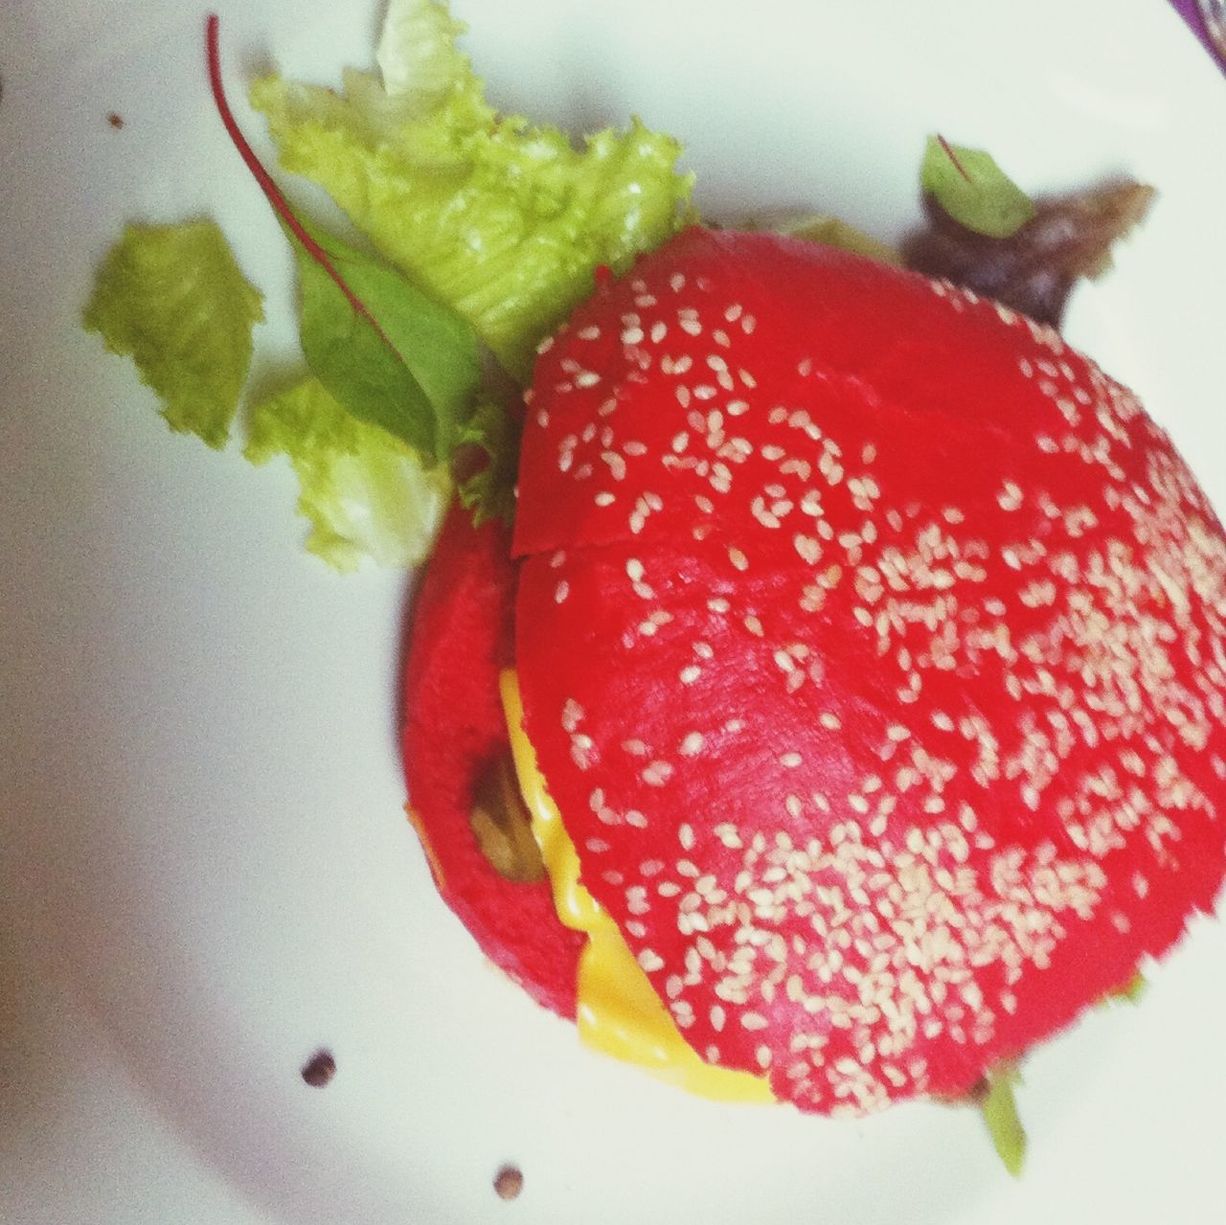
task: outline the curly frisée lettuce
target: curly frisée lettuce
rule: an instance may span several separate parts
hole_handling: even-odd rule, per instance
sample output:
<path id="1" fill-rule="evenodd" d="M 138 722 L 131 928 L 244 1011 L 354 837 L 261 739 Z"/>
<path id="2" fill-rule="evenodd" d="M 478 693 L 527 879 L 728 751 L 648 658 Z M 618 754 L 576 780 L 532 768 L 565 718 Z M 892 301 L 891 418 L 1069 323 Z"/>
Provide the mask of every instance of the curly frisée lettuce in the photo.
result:
<path id="1" fill-rule="evenodd" d="M 310 377 L 254 406 L 244 455 L 258 466 L 277 456 L 287 456 L 301 485 L 297 509 L 312 525 L 304 547 L 340 571 L 352 571 L 364 554 L 385 566 L 407 567 L 419 563 L 428 553 L 451 495 L 451 482 L 443 468 L 427 471 L 414 451 L 393 435 L 348 413 L 316 378 Z"/>
<path id="2" fill-rule="evenodd" d="M 301 483 L 299 508 L 312 524 L 306 547 L 338 569 L 352 569 L 363 554 L 388 565 L 412 565 L 424 556 L 447 500 L 455 492 L 477 519 L 512 514 L 519 427 L 499 394 L 480 387 L 478 339 L 522 385 L 528 379 L 534 347 L 589 293 L 597 266 L 625 270 L 637 255 L 661 244 L 691 219 L 691 177 L 676 171 L 680 145 L 634 121 L 625 132 L 601 131 L 577 149 L 560 130 L 497 114 L 457 42 L 463 28 L 437 0 L 390 0 L 377 55 L 379 74 L 347 72 L 344 95 L 267 76 L 252 86 L 252 101 L 266 114 L 285 166 L 325 185 L 388 265 L 299 219 L 238 128 L 222 89 L 216 16 L 206 19 L 210 82 L 221 120 L 294 245 L 299 277 L 301 346 L 309 370 L 300 384 L 254 407 L 246 455 L 258 464 L 279 453 L 288 457 Z M 229 247 L 212 221 L 130 229 L 103 263 L 85 319 L 113 351 L 133 356 L 144 380 L 160 394 L 168 423 L 221 448 L 229 436 L 251 363 L 251 325 L 262 317 L 259 294 L 241 278 Z"/>
<path id="3" fill-rule="evenodd" d="M 391 0 L 378 53 L 381 76 L 347 70 L 342 93 L 289 81 L 276 74 L 255 81 L 250 100 L 266 116 L 284 167 L 319 182 L 387 258 L 470 321 L 509 372 L 526 381 L 534 348 L 589 292 L 593 268 L 602 264 L 622 272 L 638 254 L 657 247 L 691 219 L 692 176 L 677 171 L 680 144 L 634 120 L 625 131 L 601 130 L 577 149 L 561 130 L 498 114 L 485 100 L 484 87 L 454 42 L 463 27 L 435 0 Z"/>

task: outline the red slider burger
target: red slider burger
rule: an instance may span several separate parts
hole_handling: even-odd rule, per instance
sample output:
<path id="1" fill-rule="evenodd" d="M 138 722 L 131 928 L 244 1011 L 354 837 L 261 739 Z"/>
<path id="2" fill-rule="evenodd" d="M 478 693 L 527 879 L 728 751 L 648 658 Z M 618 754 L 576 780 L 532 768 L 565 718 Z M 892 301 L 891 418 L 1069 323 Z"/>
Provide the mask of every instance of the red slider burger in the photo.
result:
<path id="1" fill-rule="evenodd" d="M 712 1096 L 785 1100 L 808 1112 L 860 1114 L 918 1094 L 955 1099 L 1134 977 L 1144 960 L 1170 950 L 1195 912 L 1211 910 L 1226 870 L 1226 832 L 1220 812 L 1226 768 L 1226 537 L 1188 468 L 1135 398 L 1044 325 L 949 285 L 795 238 L 692 228 L 596 291 L 540 354 L 527 401 L 514 531 L 452 515 L 425 577 L 408 645 L 403 748 L 412 807 L 442 895 L 491 957 L 545 1006 L 576 1019 L 591 1041 Z"/>

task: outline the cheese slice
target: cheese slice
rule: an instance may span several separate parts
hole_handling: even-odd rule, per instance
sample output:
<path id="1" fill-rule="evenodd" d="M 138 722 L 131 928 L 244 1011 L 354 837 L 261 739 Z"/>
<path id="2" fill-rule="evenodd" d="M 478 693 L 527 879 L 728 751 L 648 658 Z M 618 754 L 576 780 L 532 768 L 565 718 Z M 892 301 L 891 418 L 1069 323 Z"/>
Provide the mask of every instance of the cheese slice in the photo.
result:
<path id="1" fill-rule="evenodd" d="M 555 908 L 561 923 L 588 936 L 579 961 L 577 1023 L 581 1039 L 590 1046 L 626 1062 L 640 1065 L 656 1076 L 704 1097 L 723 1101 L 770 1102 L 775 1100 L 766 1079 L 746 1072 L 718 1067 L 703 1061 L 687 1043 L 624 940 L 616 924 L 581 884 L 579 859 L 537 765 L 535 752 L 522 728 L 522 706 L 516 673 L 505 669 L 500 678 L 501 693 L 519 785 L 551 883 Z"/>

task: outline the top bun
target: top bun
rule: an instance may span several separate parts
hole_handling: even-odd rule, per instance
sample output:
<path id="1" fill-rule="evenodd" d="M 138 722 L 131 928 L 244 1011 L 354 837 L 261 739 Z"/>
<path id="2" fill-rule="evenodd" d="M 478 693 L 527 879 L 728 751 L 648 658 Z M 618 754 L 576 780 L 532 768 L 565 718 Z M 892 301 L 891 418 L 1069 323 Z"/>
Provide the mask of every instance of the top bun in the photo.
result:
<path id="1" fill-rule="evenodd" d="M 1226 830 L 1219 809 L 1226 769 L 1226 539 L 1192 474 L 1134 397 L 1047 328 L 966 292 L 800 240 L 693 228 L 598 290 L 539 358 L 525 432 L 514 550 L 522 557 L 515 642 L 527 731 L 583 863 L 583 882 L 614 918 L 687 1039 L 705 1059 L 768 1075 L 777 1095 L 816 1112 L 866 1111 L 914 1094 L 957 1095 L 1131 977 L 1144 955 L 1165 952 L 1194 911 L 1210 909 L 1226 869 Z"/>

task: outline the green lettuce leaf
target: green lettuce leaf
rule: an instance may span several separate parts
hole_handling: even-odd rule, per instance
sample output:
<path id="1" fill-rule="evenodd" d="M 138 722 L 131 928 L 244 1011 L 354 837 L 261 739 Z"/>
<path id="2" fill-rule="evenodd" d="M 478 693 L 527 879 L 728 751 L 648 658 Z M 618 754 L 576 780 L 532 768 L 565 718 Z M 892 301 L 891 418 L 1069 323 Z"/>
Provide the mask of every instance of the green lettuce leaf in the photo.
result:
<path id="1" fill-rule="evenodd" d="M 1027 1138 L 1017 1110 L 1014 1089 L 1020 1081 L 1020 1074 L 1014 1065 L 1001 1065 L 988 1076 L 986 1090 L 979 1102 L 981 1112 L 994 1146 L 1008 1172 L 1015 1177 L 1019 1176 L 1023 1168 L 1027 1144 Z"/>
<path id="2" fill-rule="evenodd" d="M 502 406 L 490 399 L 483 399 L 478 405 L 462 432 L 460 442 L 484 452 L 484 458 L 471 474 L 459 483 L 458 492 L 461 504 L 473 512 L 474 523 L 479 526 L 488 519 L 500 518 L 510 522 L 514 517 L 520 434 L 520 426 Z"/>
<path id="3" fill-rule="evenodd" d="M 1107 993 L 1100 999 L 1099 1003 L 1104 1005 L 1119 1004 L 1138 1004 L 1146 993 L 1149 984 L 1142 972 L 1138 970 L 1128 981 L 1114 990 Z"/>
<path id="4" fill-rule="evenodd" d="M 657 247 L 693 217 L 689 204 L 693 176 L 678 173 L 679 144 L 633 120 L 625 131 L 599 131 L 577 149 L 560 130 L 495 113 L 455 39 L 462 28 L 443 5 L 429 0 L 392 0 L 379 53 L 383 78 L 347 71 L 342 93 L 268 76 L 253 83 L 251 101 L 267 118 L 285 167 L 321 183 L 382 253 L 421 285 L 467 318 L 513 377 L 526 381 L 535 347 L 591 291 L 593 269 L 602 264 L 622 272 L 640 252 Z"/>
<path id="5" fill-rule="evenodd" d="M 477 338 L 471 326 L 454 311 L 435 302 L 392 268 L 314 227 L 304 227 L 363 307 L 359 312 L 323 265 L 291 234 L 297 259 L 300 289 L 300 343 L 312 372 L 350 413 L 401 438 L 432 464 L 450 457 L 481 377 Z"/>
<path id="6" fill-rule="evenodd" d="M 1006 238 L 1012 235 L 1035 215 L 1035 205 L 1028 195 L 1009 179 L 986 151 L 950 144 L 939 136 L 930 136 L 927 142 L 921 168 L 921 185 L 923 190 L 930 193 L 947 214 L 966 228 L 989 237 Z"/>
<path id="7" fill-rule="evenodd" d="M 429 114 L 450 106 L 462 125 L 470 127 L 482 121 L 493 121 L 494 113 L 485 102 L 483 85 L 457 44 L 466 27 L 451 16 L 446 4 L 424 0 L 389 0 L 376 54 L 383 92 L 402 118 L 414 114 Z"/>
<path id="8" fill-rule="evenodd" d="M 226 443 L 251 361 L 253 325 L 263 319 L 261 295 L 243 276 L 218 226 L 207 219 L 169 225 L 129 224 L 100 266 L 84 318 L 85 329 L 100 333 L 110 351 L 133 358 L 142 379 L 163 401 L 162 412 L 172 430 L 196 434 L 211 447 L 222 448 Z"/>
<path id="9" fill-rule="evenodd" d="M 349 415 L 317 379 L 309 378 L 259 403 L 252 411 L 245 457 L 259 465 L 280 454 L 289 458 L 300 483 L 299 511 L 312 525 L 305 547 L 341 572 L 355 569 L 364 555 L 385 566 L 406 567 L 419 563 L 429 552 L 452 491 L 443 469 L 425 470 L 414 451 L 387 431 Z"/>

